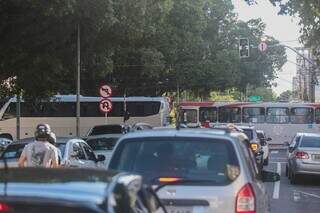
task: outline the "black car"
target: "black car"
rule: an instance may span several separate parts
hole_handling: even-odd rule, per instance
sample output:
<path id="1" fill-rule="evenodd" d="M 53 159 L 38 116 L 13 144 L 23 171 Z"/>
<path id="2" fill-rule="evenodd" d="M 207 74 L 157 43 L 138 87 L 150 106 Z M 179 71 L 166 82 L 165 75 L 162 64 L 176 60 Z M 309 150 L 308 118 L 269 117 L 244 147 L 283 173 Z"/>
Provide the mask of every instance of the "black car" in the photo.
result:
<path id="1" fill-rule="evenodd" d="M 83 169 L 63 169 L 27 168 L 21 169 L 12 168 L 14 169 L 0 170 L 0 200 L 1 212 L 12 213 L 41 213 L 45 212 L 48 213 L 59 212 L 70 213 L 93 213 L 112 212 L 116 213 L 129 212 L 156 212 L 162 205 L 157 196 L 150 187 L 143 186 L 141 176 L 132 174 L 112 172 L 103 170 Z"/>

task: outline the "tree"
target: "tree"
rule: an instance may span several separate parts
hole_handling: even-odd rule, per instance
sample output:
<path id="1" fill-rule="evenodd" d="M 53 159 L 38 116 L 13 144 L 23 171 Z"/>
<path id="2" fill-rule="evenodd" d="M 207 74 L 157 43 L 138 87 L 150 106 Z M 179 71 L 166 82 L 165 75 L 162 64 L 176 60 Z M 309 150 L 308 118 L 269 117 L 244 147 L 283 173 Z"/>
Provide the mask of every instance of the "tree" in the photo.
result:
<path id="1" fill-rule="evenodd" d="M 249 90 L 247 95 L 248 97 L 251 96 L 259 96 L 261 97 L 263 101 L 275 101 L 277 97 L 276 95 L 271 88 L 260 87 L 253 89 Z"/>
<path id="2" fill-rule="evenodd" d="M 292 97 L 292 91 L 288 90 L 283 92 L 282 92 L 277 99 L 279 101 L 291 101 Z"/>

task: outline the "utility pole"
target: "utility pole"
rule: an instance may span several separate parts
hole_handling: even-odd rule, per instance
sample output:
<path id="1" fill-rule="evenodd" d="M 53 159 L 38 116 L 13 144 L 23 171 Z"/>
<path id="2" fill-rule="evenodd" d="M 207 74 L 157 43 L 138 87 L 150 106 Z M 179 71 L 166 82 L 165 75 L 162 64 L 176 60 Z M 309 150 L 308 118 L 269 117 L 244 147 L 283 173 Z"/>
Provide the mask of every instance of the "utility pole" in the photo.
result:
<path id="1" fill-rule="evenodd" d="M 16 137 L 17 141 L 20 141 L 20 136 L 21 120 L 21 94 L 20 89 L 16 97 Z"/>
<path id="2" fill-rule="evenodd" d="M 76 136 L 79 137 L 80 137 L 80 70 L 81 66 L 80 53 L 80 25 L 78 22 L 77 31 L 77 86 L 76 103 L 77 101 L 76 108 Z"/>

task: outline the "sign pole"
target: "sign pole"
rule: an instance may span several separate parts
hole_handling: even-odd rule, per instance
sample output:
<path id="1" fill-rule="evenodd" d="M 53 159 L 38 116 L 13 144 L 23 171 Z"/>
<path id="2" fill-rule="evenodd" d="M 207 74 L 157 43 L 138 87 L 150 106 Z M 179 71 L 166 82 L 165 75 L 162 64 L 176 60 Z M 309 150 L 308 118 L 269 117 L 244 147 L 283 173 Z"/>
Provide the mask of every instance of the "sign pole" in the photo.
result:
<path id="1" fill-rule="evenodd" d="M 106 112 L 105 115 L 106 124 L 108 124 L 108 118 L 107 120 L 108 116 L 108 112 Z"/>

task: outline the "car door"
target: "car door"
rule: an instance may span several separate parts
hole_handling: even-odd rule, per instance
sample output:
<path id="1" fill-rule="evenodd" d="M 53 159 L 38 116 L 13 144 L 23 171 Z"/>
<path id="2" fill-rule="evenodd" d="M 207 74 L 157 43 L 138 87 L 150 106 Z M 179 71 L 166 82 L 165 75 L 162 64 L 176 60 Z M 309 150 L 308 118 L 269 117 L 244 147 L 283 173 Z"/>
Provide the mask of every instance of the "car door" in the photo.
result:
<path id="1" fill-rule="evenodd" d="M 68 158 L 69 160 L 69 165 L 67 166 L 74 167 L 85 167 L 86 161 L 87 160 L 86 157 L 85 153 L 82 147 L 81 146 L 79 141 L 72 141 L 74 142 L 70 142 L 70 150 Z"/>
<path id="2" fill-rule="evenodd" d="M 95 156 L 94 152 L 91 147 L 84 142 L 80 142 L 81 145 L 85 153 L 86 157 L 85 163 L 85 167 L 94 168 L 98 166 L 97 161 L 96 154 Z"/>

